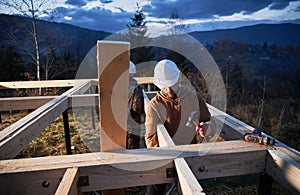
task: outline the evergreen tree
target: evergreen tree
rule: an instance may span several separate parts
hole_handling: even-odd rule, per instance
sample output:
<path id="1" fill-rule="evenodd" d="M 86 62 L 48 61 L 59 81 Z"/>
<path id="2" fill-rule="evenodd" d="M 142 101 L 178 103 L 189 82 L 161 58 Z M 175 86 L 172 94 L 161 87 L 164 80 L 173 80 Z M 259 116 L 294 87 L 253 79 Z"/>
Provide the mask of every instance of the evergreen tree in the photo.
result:
<path id="1" fill-rule="evenodd" d="M 149 61 L 153 59 L 153 55 L 152 48 L 147 46 L 150 42 L 151 40 L 148 35 L 148 29 L 146 25 L 145 18 L 145 16 L 142 9 L 137 2 L 137 7 L 135 8 L 135 12 L 132 18 L 130 19 L 132 20 L 130 24 L 127 24 L 128 30 L 126 34 L 127 39 L 130 43 L 131 44 L 131 48 L 133 48 L 130 53 L 131 61 L 135 63 L 136 64 Z M 147 76 L 148 71 L 153 72 L 151 69 L 153 67 L 145 67 L 137 66 L 137 75 L 143 76 Z"/>
<path id="2" fill-rule="evenodd" d="M 178 10 L 176 8 L 171 14 L 170 19 L 168 23 L 168 24 L 170 28 L 170 33 L 173 34 L 178 32 L 176 31 L 182 31 L 182 32 L 186 30 L 187 28 L 187 27 L 183 22 L 180 15 L 179 14 Z"/>
<path id="3" fill-rule="evenodd" d="M 6 48 L 4 53 L 0 60 L 0 70 L 1 68 L 0 75 L 0 81 L 17 81 L 21 79 L 21 74 L 23 71 L 22 65 L 22 60 L 20 56 L 13 47 L 10 46 Z"/>
<path id="4" fill-rule="evenodd" d="M 142 9 L 137 2 L 137 7 L 135 8 L 135 12 L 133 17 L 131 17 L 132 22 L 131 23 L 127 25 L 128 29 L 128 33 L 127 36 L 129 37 L 129 41 L 134 45 L 146 45 L 149 41 L 149 39 L 147 35 L 147 28 L 145 20 L 145 16 Z"/>

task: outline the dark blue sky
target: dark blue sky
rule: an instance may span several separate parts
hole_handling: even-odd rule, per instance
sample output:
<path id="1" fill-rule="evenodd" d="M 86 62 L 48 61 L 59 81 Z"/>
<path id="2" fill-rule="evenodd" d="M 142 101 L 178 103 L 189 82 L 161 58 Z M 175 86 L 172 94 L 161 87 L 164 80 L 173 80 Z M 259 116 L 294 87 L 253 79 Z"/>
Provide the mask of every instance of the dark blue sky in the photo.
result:
<path id="1" fill-rule="evenodd" d="M 51 11 L 55 11 L 56 16 L 54 21 L 66 23 L 94 30 L 101 30 L 111 32 L 116 32 L 127 28 L 127 24 L 131 22 L 130 17 L 133 16 L 137 3 L 142 7 L 143 11 L 146 16 L 147 24 L 150 28 L 152 27 L 163 28 L 169 25 L 171 14 L 175 12 L 180 16 L 180 21 L 176 22 L 185 25 L 187 31 L 197 31 L 206 30 L 225 29 L 261 23 L 283 23 L 287 22 L 294 23 L 300 23 L 300 0 L 293 1 L 283 0 L 192 0 L 55 0 L 55 2 L 50 0 L 43 9 L 45 10 L 51 7 Z M 0 5 L 0 12 L 8 14 L 17 14 L 16 10 L 6 8 Z M 21 1 L 19 0 L 8 0 L 11 1 Z M 34 0 L 38 2 L 42 0 Z M 42 14 L 39 18 L 43 18 Z"/>

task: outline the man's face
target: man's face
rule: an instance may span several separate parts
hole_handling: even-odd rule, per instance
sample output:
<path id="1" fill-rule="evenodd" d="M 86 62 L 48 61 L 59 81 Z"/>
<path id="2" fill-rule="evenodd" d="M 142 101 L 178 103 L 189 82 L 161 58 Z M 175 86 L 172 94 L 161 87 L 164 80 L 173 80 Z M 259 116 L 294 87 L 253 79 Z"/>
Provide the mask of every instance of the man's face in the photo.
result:
<path id="1" fill-rule="evenodd" d="M 176 98 L 178 93 L 179 87 L 179 82 L 176 83 L 176 84 L 170 87 L 162 88 L 161 91 L 170 98 Z"/>

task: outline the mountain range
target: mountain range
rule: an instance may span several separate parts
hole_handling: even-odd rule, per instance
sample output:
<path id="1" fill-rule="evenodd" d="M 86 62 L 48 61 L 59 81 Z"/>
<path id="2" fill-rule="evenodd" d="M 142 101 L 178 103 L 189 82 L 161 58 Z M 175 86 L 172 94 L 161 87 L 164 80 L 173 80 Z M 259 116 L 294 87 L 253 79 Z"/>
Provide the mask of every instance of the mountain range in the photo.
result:
<path id="1" fill-rule="evenodd" d="M 300 45 L 300 24 L 284 23 L 282 24 L 259 24 L 251 26 L 247 26 L 233 29 L 227 29 L 210 31 L 194 32 L 190 33 L 194 38 L 203 43 L 211 43 L 217 40 L 228 40 L 232 42 L 237 42 L 250 44 L 254 45 L 255 44 L 262 44 L 266 43 L 269 45 L 292 46 Z"/>
<path id="2" fill-rule="evenodd" d="M 231 42 L 240 42 L 254 45 L 267 43 L 268 45 L 293 46 L 300 45 L 300 24 L 283 23 L 285 24 L 262 24 L 232 29 L 228 29 L 208 31 L 201 31 L 188 33 L 203 44 L 211 44 L 216 41 L 221 40 L 227 40 Z M 39 20 L 37 24 L 41 27 L 42 35 L 44 38 L 41 47 L 48 45 L 56 49 L 56 52 L 65 52 L 67 51 L 74 52 L 81 58 L 96 44 L 97 40 L 101 40 L 112 34 L 111 32 L 97 31 L 83 28 L 67 24 L 61 23 L 42 21 Z M 10 32 L 14 32 L 14 37 L 18 39 L 19 43 L 14 45 L 14 47 L 26 46 L 26 30 L 31 21 L 27 18 L 17 16 L 13 16 L 4 14 L 0 14 L 0 48 L 4 48 L 11 43 L 8 37 Z"/>

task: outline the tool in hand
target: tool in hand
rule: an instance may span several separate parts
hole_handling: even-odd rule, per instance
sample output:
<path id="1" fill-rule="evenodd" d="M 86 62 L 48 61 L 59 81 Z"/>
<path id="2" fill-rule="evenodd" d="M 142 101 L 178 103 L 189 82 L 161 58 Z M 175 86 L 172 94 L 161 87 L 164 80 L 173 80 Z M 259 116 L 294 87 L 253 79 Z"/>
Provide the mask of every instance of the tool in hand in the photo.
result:
<path id="1" fill-rule="evenodd" d="M 186 126 L 191 127 L 192 127 L 193 123 L 196 127 L 196 131 L 198 131 L 201 136 L 204 137 L 206 133 L 208 126 L 207 124 L 203 123 L 204 122 L 199 123 L 200 111 L 194 111 L 190 113 L 188 123 L 187 121 Z"/>
<path id="2" fill-rule="evenodd" d="M 248 133 L 244 134 L 244 137 L 243 135 L 245 141 L 256 143 L 263 145 L 273 145 L 275 144 L 275 140 L 269 137 L 263 136 L 262 135 L 262 131 L 257 129 L 252 132 L 253 133 Z"/>
<path id="3" fill-rule="evenodd" d="M 197 126 L 199 125 L 199 121 L 200 111 L 194 111 L 190 113 L 188 123 L 187 121 L 186 126 L 191 127 L 192 127 L 193 123 L 196 127 Z"/>

